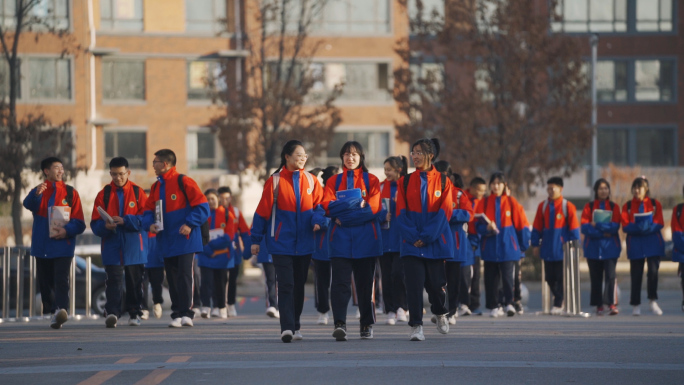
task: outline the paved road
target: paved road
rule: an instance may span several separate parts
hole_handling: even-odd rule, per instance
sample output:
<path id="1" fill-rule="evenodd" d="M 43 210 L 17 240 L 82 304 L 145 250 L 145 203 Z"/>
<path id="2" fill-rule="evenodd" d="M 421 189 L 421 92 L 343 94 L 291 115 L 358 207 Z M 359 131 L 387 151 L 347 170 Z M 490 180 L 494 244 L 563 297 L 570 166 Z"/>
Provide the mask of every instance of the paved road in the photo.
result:
<path id="1" fill-rule="evenodd" d="M 61 330 L 50 330 L 47 321 L 0 324 L 0 384 L 160 384 L 216 383 L 379 384 L 414 384 L 421 382 L 536 384 L 563 383 L 680 384 L 684 375 L 684 314 L 681 310 L 681 291 L 669 289 L 661 291 L 661 302 L 665 315 L 658 317 L 645 312 L 640 318 L 624 314 L 614 317 L 569 318 L 534 315 L 534 306 L 522 316 L 499 319 L 472 316 L 460 318 L 448 335 L 440 335 L 431 323 L 426 328 L 426 342 L 408 342 L 409 327 L 404 323 L 393 326 L 375 325 L 375 340 L 359 340 L 356 333 L 357 320 L 348 321 L 352 338 L 347 342 L 335 342 L 331 336 L 332 326 L 317 326 L 311 299 L 306 302 L 302 329 L 304 340 L 286 344 L 279 342 L 279 321 L 264 316 L 262 296 L 242 298 L 238 318 L 197 320 L 194 328 L 168 329 L 168 318 L 148 320 L 140 327 L 119 326 L 115 329 L 104 329 L 103 320 L 69 320 Z M 538 301 L 532 289 L 531 303 Z"/>

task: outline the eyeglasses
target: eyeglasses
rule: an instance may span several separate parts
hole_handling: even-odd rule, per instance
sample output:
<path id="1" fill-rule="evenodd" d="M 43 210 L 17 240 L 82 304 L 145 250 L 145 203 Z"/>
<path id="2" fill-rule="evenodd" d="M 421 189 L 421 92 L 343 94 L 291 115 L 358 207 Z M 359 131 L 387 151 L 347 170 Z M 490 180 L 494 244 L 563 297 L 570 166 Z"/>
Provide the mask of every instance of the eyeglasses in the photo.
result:
<path id="1" fill-rule="evenodd" d="M 155 163 L 164 163 L 163 161 L 157 160 L 153 160 L 152 165 L 154 166 Z"/>
<path id="2" fill-rule="evenodd" d="M 410 156 L 419 156 L 421 157 L 425 155 L 424 153 L 420 152 L 412 152 L 414 151 L 410 152 Z"/>
<path id="3" fill-rule="evenodd" d="M 123 177 L 127 175 L 127 173 L 125 172 L 122 173 L 118 173 L 110 172 L 110 175 L 113 177 Z"/>

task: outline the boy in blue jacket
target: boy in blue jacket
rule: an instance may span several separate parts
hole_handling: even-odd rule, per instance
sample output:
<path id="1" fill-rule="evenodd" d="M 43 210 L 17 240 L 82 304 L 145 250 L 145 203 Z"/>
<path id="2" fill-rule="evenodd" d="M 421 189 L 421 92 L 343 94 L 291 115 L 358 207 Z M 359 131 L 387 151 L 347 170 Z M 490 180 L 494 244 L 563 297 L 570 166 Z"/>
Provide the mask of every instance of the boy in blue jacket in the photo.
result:
<path id="1" fill-rule="evenodd" d="M 101 237 L 102 258 L 107 276 L 106 285 L 105 324 L 107 328 L 115 328 L 121 316 L 123 281 L 125 275 L 126 295 L 126 306 L 130 317 L 128 324 L 132 326 L 140 326 L 143 306 L 143 277 L 145 264 L 147 260 L 147 249 L 148 237 L 146 232 L 142 230 L 142 214 L 147 197 L 143 189 L 129 180 L 130 172 L 128 161 L 123 157 L 116 157 L 111 159 L 109 164 L 112 181 L 97 194 L 92 212 L 90 227 L 97 236 Z M 111 217 L 111 221 L 106 220 L 99 212 L 100 207 Z"/>

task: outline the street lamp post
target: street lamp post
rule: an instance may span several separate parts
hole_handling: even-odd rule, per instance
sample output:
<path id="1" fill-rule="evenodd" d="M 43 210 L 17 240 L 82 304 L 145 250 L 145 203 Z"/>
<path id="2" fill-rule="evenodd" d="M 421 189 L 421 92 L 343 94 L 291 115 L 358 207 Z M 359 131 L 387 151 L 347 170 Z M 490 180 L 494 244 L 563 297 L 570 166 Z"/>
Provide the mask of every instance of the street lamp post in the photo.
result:
<path id="1" fill-rule="evenodd" d="M 590 38 L 590 42 L 592 53 L 591 78 L 591 88 L 592 110 L 591 117 L 592 133 L 591 166 L 590 197 L 594 196 L 592 187 L 594 182 L 598 179 L 597 152 L 598 152 L 597 135 L 597 92 L 596 79 L 597 51 L 599 39 L 597 34 L 592 34 Z"/>

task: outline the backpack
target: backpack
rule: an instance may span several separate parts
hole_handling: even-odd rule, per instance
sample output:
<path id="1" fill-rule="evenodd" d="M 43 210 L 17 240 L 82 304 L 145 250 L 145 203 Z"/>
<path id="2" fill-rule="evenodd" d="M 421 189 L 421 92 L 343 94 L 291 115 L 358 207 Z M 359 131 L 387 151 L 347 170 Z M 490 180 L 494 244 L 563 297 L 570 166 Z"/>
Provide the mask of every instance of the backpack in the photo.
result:
<path id="1" fill-rule="evenodd" d="M 210 241 L 209 228 L 209 221 L 207 220 L 200 226 L 202 241 L 203 245 L 207 245 Z M 182 181 L 185 175 L 179 173 L 178 178 L 178 186 L 181 191 L 185 197 L 188 204 L 189 204 L 189 200 Z M 155 182 L 153 186 L 158 186 L 159 182 Z"/>
<path id="2" fill-rule="evenodd" d="M 652 200 L 653 204 L 653 209 L 654 213 L 653 213 L 655 216 L 655 212 L 657 209 L 657 205 L 658 203 L 656 199 L 650 198 Z M 627 211 L 628 215 L 631 215 L 631 201 L 627 203 Z M 681 209 L 680 207 L 679 212 L 681 215 Z M 677 206 L 681 206 L 681 204 Z M 678 213 L 678 217 L 679 219 L 679 215 Z"/>
<path id="3" fill-rule="evenodd" d="M 677 205 L 675 209 L 676 213 L 676 218 L 679 222 L 681 219 L 681 217 L 682 211 L 684 207 L 684 203 Z"/>
<path id="4" fill-rule="evenodd" d="M 74 187 L 65 184 L 66 190 L 66 198 L 65 198 L 69 207 L 72 207 L 73 203 Z"/>
<path id="5" fill-rule="evenodd" d="M 112 190 L 111 185 L 106 185 L 104 188 L 104 210 L 106 211 L 108 207 L 108 204 L 110 200 Z M 135 185 L 133 185 L 134 195 L 135 195 L 136 205 L 139 201 L 139 198 L 140 190 L 139 186 Z"/>
<path id="6" fill-rule="evenodd" d="M 273 197 L 272 212 L 271 216 L 272 220 L 271 227 L 271 237 L 275 237 L 275 223 L 277 203 L 278 193 L 278 188 L 280 177 L 280 172 L 277 172 L 272 175 L 273 181 Z M 309 183 L 310 188 L 314 189 L 314 183 L 312 174 L 304 170 L 304 175 L 307 179 Z M 236 215 L 239 215 L 239 211 Z"/>
<path id="7" fill-rule="evenodd" d="M 413 172 L 406 175 L 403 180 L 404 194 L 406 210 L 408 210 L 407 190 L 411 175 L 413 174 Z M 447 178 L 445 174 L 440 173 L 441 177 L 441 191 L 444 191 L 446 184 L 446 178 Z"/>
<path id="8" fill-rule="evenodd" d="M 562 210 L 565 222 L 567 226 L 567 223 L 568 201 L 564 198 L 562 201 Z M 548 200 L 544 200 L 543 204 L 542 213 L 543 214 L 548 206 Z M 549 226 L 550 228 L 550 223 Z"/>

